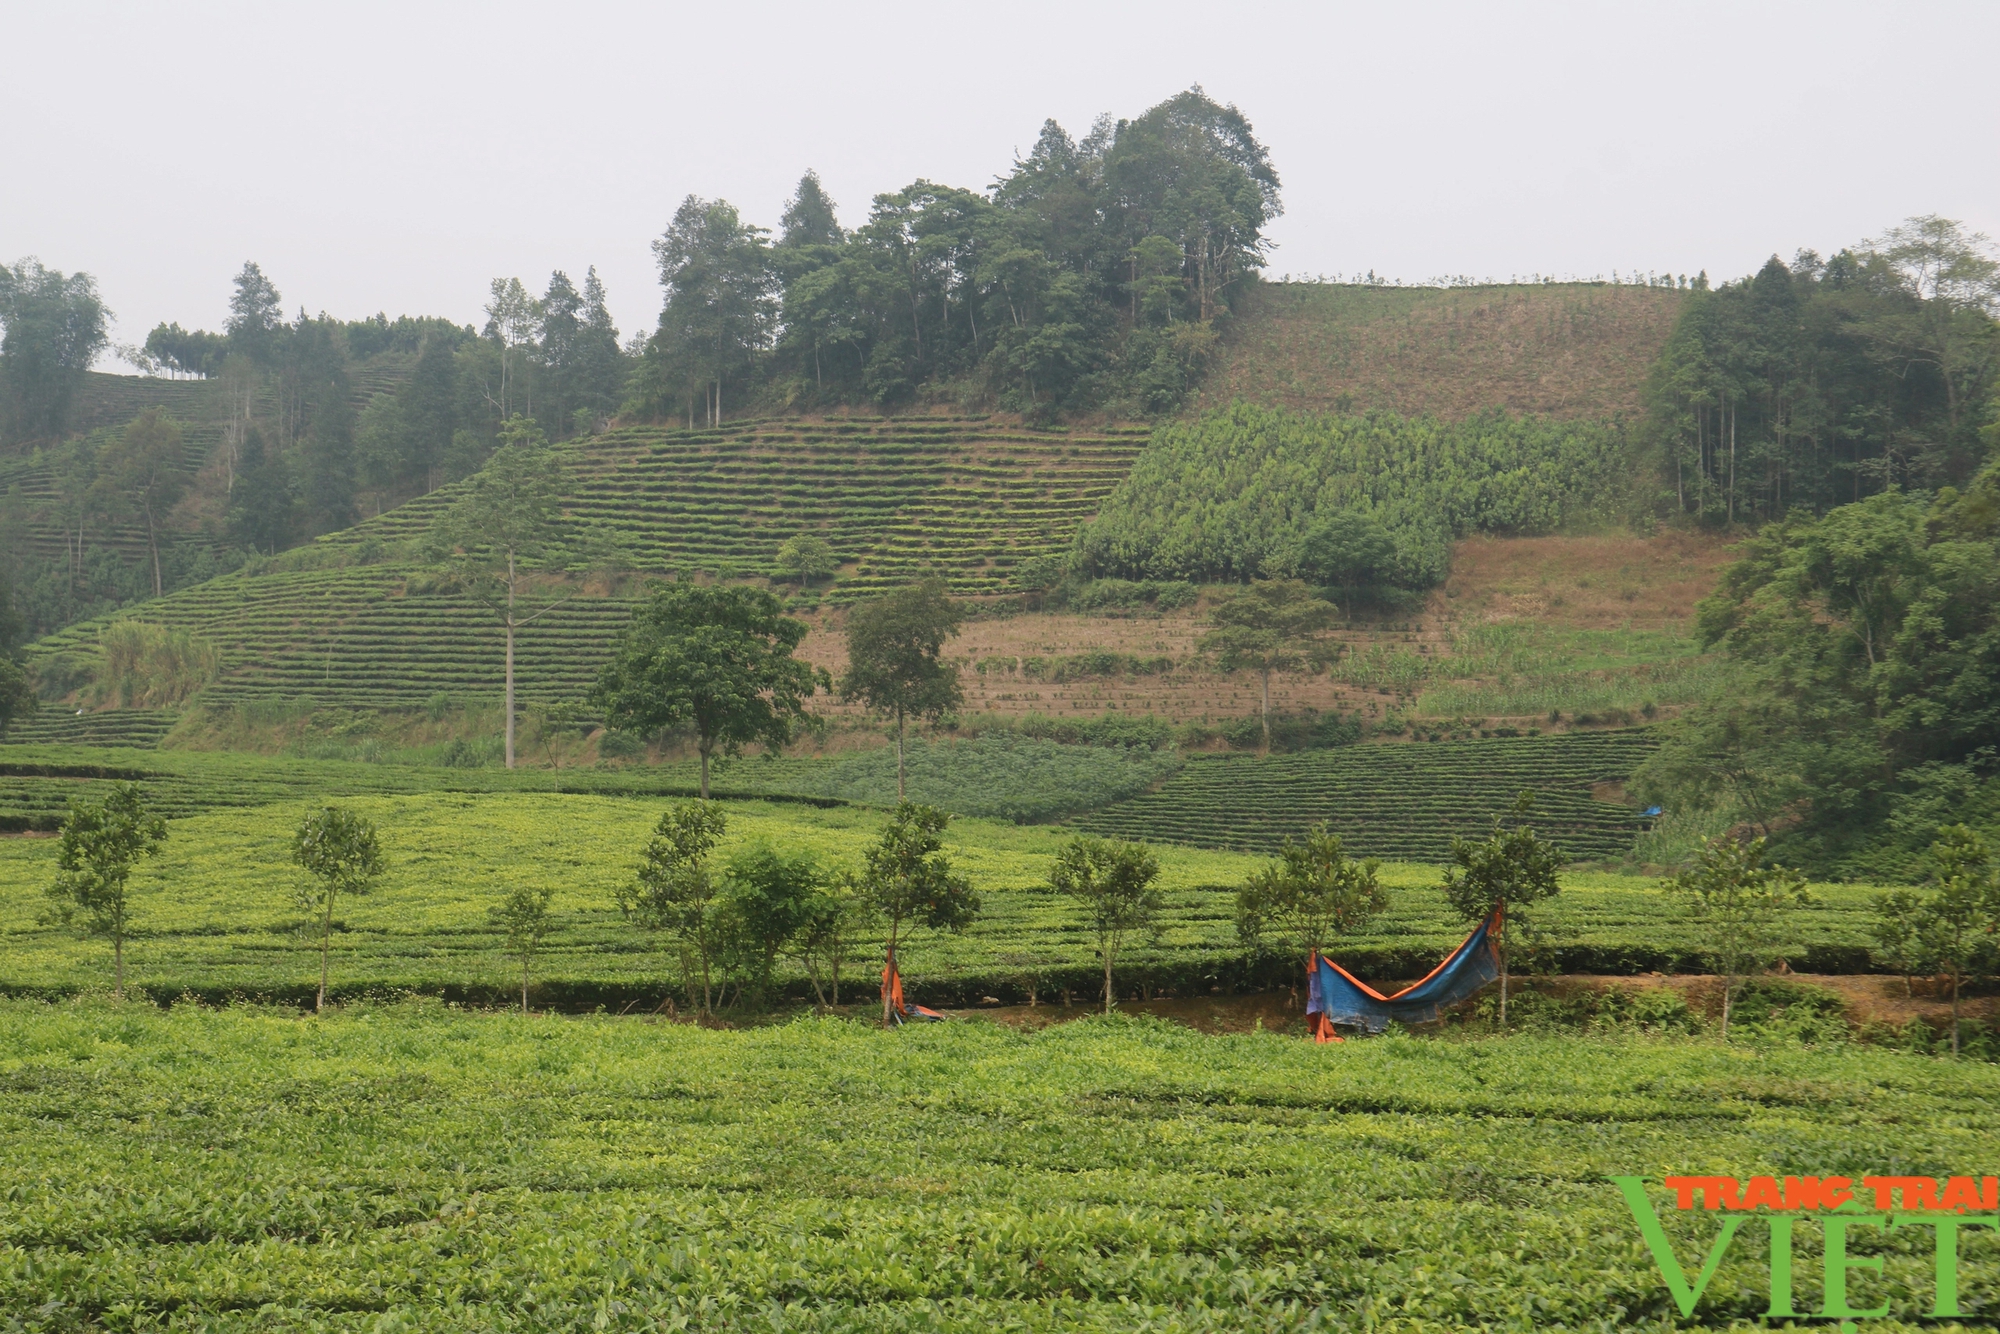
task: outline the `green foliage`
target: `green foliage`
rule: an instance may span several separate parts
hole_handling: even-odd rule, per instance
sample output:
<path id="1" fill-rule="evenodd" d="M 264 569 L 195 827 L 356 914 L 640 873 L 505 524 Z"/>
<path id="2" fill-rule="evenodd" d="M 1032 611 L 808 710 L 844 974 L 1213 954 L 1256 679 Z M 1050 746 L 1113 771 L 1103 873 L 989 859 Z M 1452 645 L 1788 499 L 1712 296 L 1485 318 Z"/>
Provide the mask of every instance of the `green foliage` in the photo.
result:
<path id="1" fill-rule="evenodd" d="M 1178 754 L 1105 742 L 1072 744 L 994 730 L 973 740 L 913 741 L 907 750 L 904 786 L 912 798 L 960 814 L 1031 823 L 1093 809 L 1140 793 L 1182 765 Z M 883 805 L 894 805 L 899 792 L 897 758 L 886 747 L 763 777 L 763 761 L 748 761 L 731 770 L 730 782 Z"/>
<path id="2" fill-rule="evenodd" d="M 775 560 L 776 568 L 793 576 L 804 586 L 830 576 L 840 563 L 831 546 L 823 539 L 811 533 L 801 533 L 787 539 L 779 548 Z"/>
<path id="3" fill-rule="evenodd" d="M 726 957 L 737 974 L 759 1000 L 769 1002 L 777 958 L 809 927 L 827 925 L 817 920 L 827 909 L 820 899 L 828 878 L 817 857 L 809 850 L 782 851 L 767 843 L 756 843 L 733 854 L 727 865 L 722 896 L 717 906 L 722 915 Z"/>
<path id="4" fill-rule="evenodd" d="M 488 908 L 490 920 L 504 932 L 506 952 L 518 960 L 521 968 L 521 995 L 522 1013 L 527 1013 L 531 971 L 534 960 L 555 923 L 551 908 L 555 892 L 554 885 L 535 886 L 518 884 L 509 890 L 499 903 Z"/>
<path id="5" fill-rule="evenodd" d="M 1156 929 L 1165 902 L 1157 883 L 1160 869 L 1156 856 L 1144 845 L 1077 836 L 1060 846 L 1049 873 L 1049 890 L 1075 900 L 1103 967 L 1104 1014 L 1110 1014 L 1115 1004 L 1114 968 L 1125 939 L 1129 933 Z"/>
<path id="6" fill-rule="evenodd" d="M 1960 990 L 1968 975 L 1992 968 L 1995 938 L 2000 935 L 2000 874 L 1987 841 L 1969 827 L 1958 825 L 1941 829 L 1930 851 L 1934 888 L 1911 916 L 1918 951 L 1927 963 L 1941 968 L 1951 983 L 1952 1019 L 1951 1051 L 1955 1058 L 1960 1050 Z"/>
<path id="7" fill-rule="evenodd" d="M 324 1010 L 328 983 L 328 955 L 335 908 L 339 897 L 365 895 L 386 869 L 375 823 L 345 807 L 326 806 L 309 813 L 300 823 L 293 837 L 293 861 L 306 872 L 306 878 L 298 882 L 296 895 L 300 908 L 319 918 L 321 973 L 315 1010 Z"/>
<path id="8" fill-rule="evenodd" d="M 1655 452 L 1662 489 L 1674 510 L 1725 523 L 1820 511 L 1898 486 L 1964 485 L 1987 453 L 1979 438 L 1996 383 L 1995 342 L 2000 339 L 2000 261 L 1989 242 L 1948 219 L 1913 218 L 1883 237 L 1824 259 L 1806 250 L 1789 267 L 1774 256 L 1754 276 L 1690 297 L 1650 375 L 1646 432 Z"/>
<path id="9" fill-rule="evenodd" d="M 1595 783 L 1628 775 L 1656 744 L 1647 733 L 1638 730 L 1411 745 L 1352 746 L 1270 757 L 1193 755 L 1179 772 L 1149 792 L 1075 818 L 1076 826 L 1101 834 L 1274 854 L 1284 838 L 1322 820 L 1342 836 L 1351 853 L 1436 863 L 1450 859 L 1453 837 L 1478 835 L 1525 788 L 1533 789 L 1544 828 L 1574 859 L 1624 857 L 1647 820 L 1630 807 L 1599 801 L 1591 795 Z"/>
<path id="10" fill-rule="evenodd" d="M 96 1300 L 154 1322 L 439 1329 L 510 1324 L 629 1333 L 660 1324 L 743 1332 L 769 1323 L 773 1301 L 799 1334 L 865 1329 L 1004 1329 L 1010 1324 L 1128 1332 L 1174 1320 L 1217 1334 L 1299 1327 L 1333 1300 L 1361 1301 L 1384 1327 L 1515 1325 L 1604 1334 L 1677 1316 L 1607 1175 L 1697 1162 L 1744 1177 L 1803 1147 L 1834 1145 L 1850 1161 L 1941 1177 L 1961 1170 L 2000 1093 L 2000 1071 L 1852 1044 L 1808 1048 L 1777 1041 L 1724 1063 L 1710 1043 L 1608 1032 L 1451 1041 L 1392 1039 L 1327 1049 L 1258 1033 L 1218 1038 L 1147 1020 L 1090 1020 L 1027 1033 L 979 1023 L 887 1034 L 832 1020 L 734 1032 L 599 1016 L 524 1019 L 415 1003 L 373 1006 L 315 1021 L 256 1007 L 146 1009 L 0 1002 L 9 1115 L 0 1127 L 0 1191 L 31 1201 L 0 1224 L 12 1255 L 0 1306 L 52 1324 Z M 1865 1292 L 1908 1329 L 1928 1323 L 1936 1265 L 1928 1228 L 1885 1235 Z M 1768 1258 L 1748 1230 L 1720 1260 L 1696 1321 L 1754 1323 L 1768 1302 Z M 2000 1283 L 1986 1229 L 1965 1229 L 1959 1291 L 1973 1298 Z M 1715 1233 L 1713 1216 L 1678 1218 L 1668 1194 L 1659 1207 L 1680 1256 L 1699 1255 Z M 1349 1209 L 1328 1208 L 1328 1179 L 1354 1183 Z M 1137 1111 L 1172 1108 L 1136 1134 Z"/>
<path id="11" fill-rule="evenodd" d="M 1655 801 L 1732 811 L 1806 865 L 1828 869 L 1914 872 L 1934 829 L 1977 809 L 1977 774 L 2000 739 L 2000 666 L 1991 646 L 2000 623 L 2000 467 L 1989 468 L 1963 493 L 1947 488 L 1931 500 L 1889 491 L 1826 514 L 1771 525 L 1750 541 L 1697 616 L 1704 643 L 1719 648 L 1732 669 L 1716 698 L 1669 731 L 1667 744 L 1636 778 Z"/>
<path id="12" fill-rule="evenodd" d="M 1499 1024 L 1506 1027 L 1510 955 L 1519 943 L 1534 942 L 1540 933 L 1535 906 L 1559 894 L 1559 871 L 1566 858 L 1560 849 L 1525 822 L 1535 809 L 1534 794 L 1524 788 L 1509 810 L 1517 822 L 1509 829 L 1496 814 L 1489 837 L 1477 843 L 1454 836 L 1451 852 L 1452 864 L 1446 869 L 1441 888 L 1453 912 L 1466 922 L 1482 922 L 1498 909 L 1502 914 L 1497 940 L 1500 964 Z"/>
<path id="13" fill-rule="evenodd" d="M 1360 935 L 1372 918 L 1389 908 L 1389 899 L 1379 880 L 1380 862 L 1374 859 L 1357 862 L 1348 857 L 1341 841 L 1323 822 L 1308 829 L 1300 841 L 1286 837 L 1276 859 L 1251 876 L 1237 894 L 1238 933 L 1247 945 L 1258 946 L 1273 928 L 1301 950 L 1317 955 L 1328 953 L 1336 937 Z"/>
<path id="14" fill-rule="evenodd" d="M 967 611 L 950 599 L 942 581 L 930 579 L 854 607 L 847 624 L 848 668 L 839 685 L 842 699 L 860 702 L 895 719 L 897 734 L 897 798 L 904 796 L 904 731 L 906 718 L 935 719 L 963 702 L 957 667 L 942 658 L 943 645 L 959 631 Z"/>
<path id="15" fill-rule="evenodd" d="M 119 708 L 153 708 L 183 703 L 211 682 L 221 670 L 222 656 L 213 644 L 181 627 L 167 627 L 134 619 L 118 619 L 105 624 L 98 633 L 99 663 L 90 693 L 96 703 Z"/>
<path id="16" fill-rule="evenodd" d="M 969 878 L 954 870 L 951 857 L 944 849 L 942 834 L 953 817 L 934 807 L 905 802 L 898 804 L 875 844 L 866 850 L 860 888 L 887 924 L 887 949 L 892 961 L 908 928 L 917 927 L 962 933 L 978 915 L 982 903 Z M 890 1018 L 885 997 L 884 1022 Z"/>
<path id="17" fill-rule="evenodd" d="M 648 930 L 664 933 L 675 943 L 684 993 L 693 1008 L 696 977 L 700 977 L 702 1014 L 713 1009 L 713 969 L 722 949 L 722 930 L 715 911 L 715 882 L 708 868 L 708 858 L 722 838 L 728 823 L 721 807 L 705 799 L 679 803 L 662 814 L 644 851 L 635 881 L 621 882 L 615 892 L 620 913 Z"/>
<path id="18" fill-rule="evenodd" d="M 1231 583 L 1294 574 L 1342 583 L 1356 568 L 1339 562 L 1375 551 L 1369 536 L 1377 527 L 1395 546 L 1386 566 L 1369 554 L 1373 577 L 1400 588 L 1426 589 L 1443 579 L 1452 540 L 1471 532 L 1532 533 L 1615 512 L 1628 464 L 1622 432 L 1614 426 L 1487 414 L 1452 422 L 1374 413 L 1365 416 L 1298 414 L 1240 403 L 1159 429 L 1126 477 L 1076 538 L 1076 560 L 1084 574 Z M 1336 516 L 1351 512 L 1367 517 L 1353 543 L 1332 547 Z"/>
<path id="19" fill-rule="evenodd" d="M 100 801 L 73 800 L 60 830 L 57 873 L 48 890 L 51 920 L 79 928 L 84 934 L 109 939 L 114 944 L 117 992 L 122 995 L 124 984 L 123 945 L 131 930 L 130 876 L 137 862 L 156 853 L 167 838 L 166 820 L 147 809 L 137 785 L 126 782 Z"/>
<path id="20" fill-rule="evenodd" d="M 0 263 L 0 442 L 12 444 L 43 439 L 59 439 L 67 433 L 74 395 L 92 361 L 107 346 L 109 315 L 98 295 L 93 277 L 81 272 L 69 275 L 47 268 L 32 257 L 9 266 Z"/>
<path id="21" fill-rule="evenodd" d="M 1765 840 L 1705 839 L 1697 862 L 1671 882 L 1673 889 L 1685 897 L 1706 962 L 1725 979 L 1721 1035 L 1727 1039 L 1733 1000 L 1745 978 L 1774 966 L 1795 943 L 1794 911 L 1812 901 L 1800 874 L 1785 867 L 1764 864 Z"/>
<path id="22" fill-rule="evenodd" d="M 831 689 L 828 675 L 793 656 L 808 631 L 805 624 L 782 615 L 779 600 L 766 590 L 680 581 L 657 589 L 650 603 L 637 613 L 593 690 L 593 701 L 606 710 L 608 724 L 648 733 L 685 726 L 694 731 L 701 760 L 701 793 L 708 797 L 710 759 L 716 752 L 734 756 L 748 743 L 759 742 L 774 750 L 787 746 L 809 718 L 805 702 L 819 689 Z"/>

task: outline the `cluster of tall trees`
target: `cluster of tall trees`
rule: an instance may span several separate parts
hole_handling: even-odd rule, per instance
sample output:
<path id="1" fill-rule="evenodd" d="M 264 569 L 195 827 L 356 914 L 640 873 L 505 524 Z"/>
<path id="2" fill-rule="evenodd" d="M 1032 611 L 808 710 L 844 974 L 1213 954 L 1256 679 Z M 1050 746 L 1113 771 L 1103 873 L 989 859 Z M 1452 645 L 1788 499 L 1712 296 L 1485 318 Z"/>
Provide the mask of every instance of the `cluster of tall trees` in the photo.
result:
<path id="1" fill-rule="evenodd" d="M 1801 509 L 1818 513 L 1887 489 L 1964 485 L 1994 443 L 1995 386 L 2000 376 L 2000 261 L 1989 242 L 1949 219 L 1925 215 L 1827 259 L 1805 250 L 1788 266 L 1774 255 L 1754 277 L 1692 294 L 1648 382 L 1648 431 L 1671 508 L 1720 523 L 1757 522 Z"/>
<path id="2" fill-rule="evenodd" d="M 1095 406 L 1158 413 L 1177 406 L 1215 344 L 1215 324 L 1264 263 L 1266 224 L 1280 212 L 1277 172 L 1243 115 L 1193 88 L 1130 120 L 1100 119 L 1080 141 L 1049 120 L 1031 152 L 985 192 L 922 180 L 874 198 L 865 222 L 845 228 L 815 173 L 807 172 L 785 210 L 776 239 L 725 201 L 688 196 L 654 247 L 666 300 L 633 385 L 633 410 L 693 422 L 719 420 L 732 406 L 757 399 L 799 409 L 852 403 L 895 407 L 927 395 L 982 399 L 1037 416 Z"/>
<path id="3" fill-rule="evenodd" d="M 1869 878 L 1911 875 L 1941 825 L 1964 821 L 1981 827 L 2000 820 L 2000 465 L 1989 465 L 1963 490 L 1946 485 L 1931 495 L 1889 489 L 1816 517 L 1800 514 L 1764 526 L 1698 613 L 1699 633 L 1733 668 L 1726 690 L 1679 724 L 1637 777 L 1638 788 L 1670 809 L 1720 811 L 1811 869 Z"/>
<path id="4" fill-rule="evenodd" d="M 558 270 L 537 298 L 516 277 L 493 281 L 484 332 L 439 318 L 379 315 L 355 321 L 286 313 L 278 286 L 253 261 L 235 275 L 226 325 L 220 333 L 163 323 L 126 356 L 151 372 L 210 380 L 222 437 L 214 447 L 197 444 L 209 423 L 176 421 L 152 409 L 124 427 L 74 433 L 75 397 L 90 362 L 105 346 L 107 314 L 88 275 L 64 275 L 25 259 L 0 273 L 0 442 L 31 446 L 52 480 L 46 501 L 12 494 L 0 508 L 7 566 L 29 625 L 36 634 L 234 567 L 251 551 L 269 554 L 478 471 L 500 443 L 507 421 L 526 422 L 546 439 L 602 430 L 621 403 L 631 369 L 594 268 L 579 286 Z M 20 538 L 37 520 L 64 533 L 61 557 L 35 556 Z M 143 527 L 147 556 L 137 565 L 103 540 L 114 527 Z M 397 387 L 368 397 L 358 386 L 388 369 Z"/>
<path id="5" fill-rule="evenodd" d="M 76 392 L 93 361 L 107 346 L 110 313 L 101 302 L 93 278 L 83 273 L 65 275 L 29 257 L 11 266 L 0 265 L 0 444 L 13 445 L 60 438 L 66 433 Z"/>

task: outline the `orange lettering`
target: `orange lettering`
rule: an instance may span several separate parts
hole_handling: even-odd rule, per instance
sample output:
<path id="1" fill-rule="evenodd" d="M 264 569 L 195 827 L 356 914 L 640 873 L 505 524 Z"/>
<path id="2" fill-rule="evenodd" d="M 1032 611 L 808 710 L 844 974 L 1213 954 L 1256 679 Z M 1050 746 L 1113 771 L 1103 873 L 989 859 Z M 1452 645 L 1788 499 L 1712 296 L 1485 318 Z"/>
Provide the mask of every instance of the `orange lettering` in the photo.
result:
<path id="1" fill-rule="evenodd" d="M 1867 1176 L 1862 1179 L 1863 1188 L 1874 1189 L 1876 1198 L 1875 1206 L 1878 1210 L 1887 1211 L 1893 1208 L 1892 1195 L 1894 1188 L 1902 1183 L 1904 1178 Z"/>
<path id="2" fill-rule="evenodd" d="M 1970 1176 L 1952 1176 L 1947 1182 L 1937 1208 L 1944 1211 L 1966 1212 L 1980 1209 L 1981 1201 L 1976 1184 Z"/>
<path id="3" fill-rule="evenodd" d="M 1733 1178 L 1709 1176 L 1672 1176 L 1663 1178 L 1663 1186 L 1676 1191 L 1677 1207 L 1684 1210 L 1693 1208 L 1695 1192 L 1700 1192 L 1703 1208 L 1714 1211 L 1725 1204 L 1733 1210 L 1742 1207 L 1736 1200 L 1736 1182 Z"/>
<path id="4" fill-rule="evenodd" d="M 1778 1185 L 1772 1176 L 1753 1176 L 1747 1183 L 1739 1203 L 1732 1207 L 1749 1211 L 1759 1208 L 1780 1209 L 1784 1208 Z"/>
<path id="5" fill-rule="evenodd" d="M 1820 1187 L 1818 1209 L 1837 1210 L 1849 1203 L 1853 1198 L 1852 1179 L 1838 1176 L 1823 1178 Z"/>
<path id="6" fill-rule="evenodd" d="M 1981 1211 L 1993 1211 L 2000 1208 L 2000 1177 L 1990 1176 L 1982 1177 L 1982 1191 L 1980 1201 Z"/>

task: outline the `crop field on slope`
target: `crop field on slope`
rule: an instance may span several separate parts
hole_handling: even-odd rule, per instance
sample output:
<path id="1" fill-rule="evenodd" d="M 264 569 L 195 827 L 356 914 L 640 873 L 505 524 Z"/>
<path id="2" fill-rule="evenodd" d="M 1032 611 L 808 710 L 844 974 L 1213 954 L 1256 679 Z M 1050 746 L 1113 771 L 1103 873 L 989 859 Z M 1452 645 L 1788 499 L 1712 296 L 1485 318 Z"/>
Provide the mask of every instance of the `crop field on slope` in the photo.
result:
<path id="1" fill-rule="evenodd" d="M 844 566 L 833 595 L 848 598 L 936 571 L 961 593 L 1009 591 L 1015 566 L 1025 560 L 1066 550 L 1076 529 L 1120 479 L 1148 436 L 1144 428 L 1056 431 L 1007 426 L 979 419 L 920 418 L 746 421 L 693 432 L 657 426 L 626 427 L 578 442 L 574 455 L 577 477 L 565 507 L 571 517 L 601 526 L 623 542 L 644 570 L 663 571 L 685 566 L 730 575 L 776 575 L 777 547 L 794 534 L 810 532 L 826 540 Z M 324 540 L 330 546 L 419 536 L 456 491 L 448 487 Z"/>
<path id="2" fill-rule="evenodd" d="M 1170 1331 L 1529 1329 L 1664 1332 L 1682 1325 L 1610 1175 L 1964 1172 L 1990 1166 L 2000 1069 L 1853 1047 L 1739 1046 L 1642 1038 L 1433 1041 L 1396 1038 L 1321 1048 L 1263 1033 L 1217 1039 L 1157 1022 L 1100 1019 L 1028 1033 L 977 1023 L 883 1032 L 831 1019 L 733 1033 L 629 1020 L 469 1015 L 418 1002 L 313 1020 L 263 1011 L 0 1003 L 0 1303 L 18 1329 L 399 1330 Z M 1855 1303 L 1890 1307 L 1875 1329 L 1918 1329 L 1933 1299 L 1931 1228 L 1856 1232 Z M 1697 1312 L 1700 1324 L 1755 1327 L 1769 1300 L 1765 1226 L 1750 1223 L 1724 1257 Z M 1974 1323 L 2000 1307 L 2000 1243 L 1987 1228 L 1962 1232 L 1958 1290 Z M 1690 1272 L 1715 1233 L 1714 1214 L 1680 1215 L 1656 1188 L 1655 1201 Z M 1798 1310 L 1819 1308 L 1818 1225 L 1799 1225 Z"/>
<path id="3" fill-rule="evenodd" d="M 1441 863 L 1448 859 L 1453 835 L 1477 838 L 1523 789 L 1535 793 L 1537 825 L 1575 861 L 1624 855 L 1648 821 L 1632 808 L 1593 799 L 1594 785 L 1627 777 L 1655 744 L 1646 733 L 1635 730 L 1529 738 L 1459 741 L 1417 746 L 1367 746 L 1272 757 L 1198 756 L 1151 792 L 1076 818 L 1085 830 L 1127 838 L 1267 852 L 1305 826 L 1324 819 L 1357 855 Z"/>
<path id="4" fill-rule="evenodd" d="M 202 703 L 219 706 L 266 701 L 292 701 L 353 708 L 411 708 L 440 696 L 498 698 L 503 684 L 503 634 L 494 615 L 465 596 L 412 588 L 411 572 L 389 566 L 369 565 L 326 570 L 229 574 L 138 605 L 120 617 L 191 631 L 221 650 L 221 675 L 201 693 Z M 549 612 L 517 638 L 516 667 L 520 693 L 527 702 L 579 699 L 588 689 L 636 606 L 631 599 L 577 596 Z M 31 645 L 30 661 L 61 654 L 86 661 L 97 659 L 100 620 L 66 628 Z"/>
<path id="5" fill-rule="evenodd" d="M 1229 332 L 1223 358 L 1199 391 L 1196 407 L 1218 407 L 1237 399 L 1298 410 L 1385 410 L 1456 418 L 1495 408 L 1569 418 L 1637 417 L 1644 378 L 1667 338 L 1684 295 L 1670 289 L 1588 283 L 1444 288 L 1380 287 L 1332 283 L 1264 284 Z"/>
<path id="6" fill-rule="evenodd" d="M 335 992 L 347 995 L 413 991 L 503 1002 L 518 975 L 485 911 L 515 884 L 554 885 L 560 926 L 538 971 L 542 1004 L 659 1004 L 674 972 L 659 943 L 618 916 L 612 891 L 632 874 L 664 798 L 521 792 L 435 791 L 344 796 L 345 804 L 379 823 L 388 870 L 374 893 L 341 902 L 332 950 Z M 302 932 L 289 840 L 303 814 L 326 796 L 313 794 L 174 819 L 165 850 L 135 871 L 135 937 L 125 950 L 130 981 L 153 995 L 308 997 L 317 975 L 317 941 Z M 918 936 L 902 956 L 914 998 L 939 1003 L 1025 998 L 1028 985 L 1090 989 L 1095 959 L 1075 907 L 1045 890 L 1047 872 L 1068 829 L 965 819 L 954 822 L 947 844 L 985 902 L 980 918 L 965 935 Z M 1292 981 L 1301 965 L 1287 954 L 1247 954 L 1235 933 L 1234 891 L 1261 861 L 1245 854 L 1159 847 L 1168 907 L 1158 939 L 1134 938 L 1121 962 L 1121 987 L 1182 995 Z M 1656 881 L 1582 871 L 1564 876 L 1562 894 L 1543 914 L 1564 970 L 1627 973 L 1689 965 L 1693 948 L 1680 908 Z M 0 839 L 0 988 L 57 995 L 109 985 L 109 944 L 78 939 L 40 921 L 57 848 L 54 839 Z M 1390 865 L 1383 872 L 1393 904 L 1364 934 L 1342 944 L 1339 957 L 1374 978 L 1417 977 L 1460 940 L 1467 928 L 1448 913 L 1433 866 Z M 855 868 L 886 817 L 882 810 L 749 800 L 726 803 L 729 827 L 722 857 L 756 841 L 811 850 L 828 865 Z M 1797 966 L 1821 973 L 1865 968 L 1870 889 L 1830 886 L 1801 920 Z M 880 943 L 859 948 L 850 979 L 868 986 L 880 964 Z M 794 1001 L 810 996 L 801 969 L 786 963 L 780 975 Z"/>

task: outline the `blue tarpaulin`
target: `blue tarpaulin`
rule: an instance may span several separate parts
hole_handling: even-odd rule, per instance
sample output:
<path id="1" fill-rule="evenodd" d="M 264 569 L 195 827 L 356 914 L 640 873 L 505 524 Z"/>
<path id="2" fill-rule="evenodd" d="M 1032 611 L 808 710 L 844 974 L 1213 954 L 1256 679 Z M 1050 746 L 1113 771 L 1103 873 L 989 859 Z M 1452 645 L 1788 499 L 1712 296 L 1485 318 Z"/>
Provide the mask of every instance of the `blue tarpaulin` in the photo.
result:
<path id="1" fill-rule="evenodd" d="M 1333 1025 L 1351 1025 L 1371 1033 L 1383 1031 L 1391 1021 L 1407 1024 L 1437 1021 L 1443 1008 L 1467 999 L 1499 976 L 1498 949 L 1493 937 L 1500 927 L 1503 909 L 1496 909 L 1455 951 L 1426 977 L 1393 995 L 1384 996 L 1325 957 L 1315 954 L 1309 964 L 1307 1020 L 1318 1041 L 1336 1040 L 1331 1031 Z"/>

